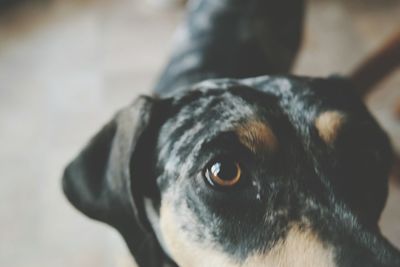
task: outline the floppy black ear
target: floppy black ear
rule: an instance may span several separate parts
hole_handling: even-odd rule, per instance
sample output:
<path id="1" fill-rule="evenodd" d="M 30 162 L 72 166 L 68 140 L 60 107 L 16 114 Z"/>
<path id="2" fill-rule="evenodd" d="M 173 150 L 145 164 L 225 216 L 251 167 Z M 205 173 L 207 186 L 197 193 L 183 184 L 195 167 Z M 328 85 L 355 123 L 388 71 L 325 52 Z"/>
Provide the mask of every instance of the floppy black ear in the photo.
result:
<path id="1" fill-rule="evenodd" d="M 138 149 L 152 146 L 156 142 L 149 137 L 155 136 L 147 131 L 155 130 L 154 123 L 156 100 L 149 97 L 139 97 L 134 103 L 118 112 L 112 120 L 97 133 L 83 150 L 66 168 L 63 177 L 63 189 L 70 202 L 78 209 L 91 218 L 105 222 L 113 226 L 122 234 L 139 266 L 160 266 L 164 256 L 159 244 L 152 231 L 142 225 L 143 220 L 138 219 L 144 214 L 142 205 L 143 195 L 150 191 L 157 192 L 155 181 L 151 182 L 154 177 L 147 177 L 136 173 L 135 166 L 143 164 L 139 162 L 131 163 L 133 154 L 141 153 Z M 144 152 L 143 160 L 148 157 L 150 149 Z M 134 160 L 141 159 L 137 155 Z"/>

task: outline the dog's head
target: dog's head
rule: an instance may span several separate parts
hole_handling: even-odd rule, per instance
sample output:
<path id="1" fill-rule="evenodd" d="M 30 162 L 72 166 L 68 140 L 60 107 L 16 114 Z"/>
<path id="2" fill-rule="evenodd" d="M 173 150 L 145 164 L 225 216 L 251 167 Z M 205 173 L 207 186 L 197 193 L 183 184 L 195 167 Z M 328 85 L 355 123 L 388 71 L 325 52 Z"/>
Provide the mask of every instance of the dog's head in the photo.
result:
<path id="1" fill-rule="evenodd" d="M 207 81 L 162 99 L 142 97 L 118 113 L 113 120 L 98 133 L 81 153 L 67 168 L 64 177 L 64 189 L 71 202 L 89 217 L 109 223 L 119 230 L 127 242 L 139 266 L 159 266 L 170 258 L 180 266 L 365 266 L 392 266 L 392 249 L 379 234 L 377 223 L 387 196 L 387 176 L 391 161 L 391 151 L 388 139 L 347 82 L 340 79 L 315 79 L 291 77 L 261 77 L 241 80 L 221 80 Z"/>

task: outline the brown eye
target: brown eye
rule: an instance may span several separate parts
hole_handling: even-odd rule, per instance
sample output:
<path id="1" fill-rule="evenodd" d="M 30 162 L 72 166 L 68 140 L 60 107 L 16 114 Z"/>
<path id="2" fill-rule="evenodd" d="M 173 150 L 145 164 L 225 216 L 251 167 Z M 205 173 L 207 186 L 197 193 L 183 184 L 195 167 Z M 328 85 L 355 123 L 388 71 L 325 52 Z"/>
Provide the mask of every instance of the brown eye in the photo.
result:
<path id="1" fill-rule="evenodd" d="M 241 169 L 238 163 L 234 161 L 226 159 L 218 159 L 210 163 L 206 169 L 205 174 L 208 183 L 213 186 L 219 186 L 228 187 L 236 185 L 240 181 L 241 175 Z"/>

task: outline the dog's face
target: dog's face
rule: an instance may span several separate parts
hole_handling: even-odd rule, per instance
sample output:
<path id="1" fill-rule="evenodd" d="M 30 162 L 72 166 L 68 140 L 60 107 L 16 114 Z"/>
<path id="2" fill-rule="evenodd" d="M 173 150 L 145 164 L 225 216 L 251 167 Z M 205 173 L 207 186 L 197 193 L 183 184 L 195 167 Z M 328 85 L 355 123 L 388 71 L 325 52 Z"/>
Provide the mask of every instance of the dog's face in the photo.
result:
<path id="1" fill-rule="evenodd" d="M 290 230 L 296 231 L 296 236 L 311 223 L 307 217 L 306 210 L 313 205 L 319 205 L 318 196 L 325 190 L 308 157 L 302 143 L 288 117 L 279 106 L 279 101 L 275 96 L 259 92 L 249 87 L 233 85 L 227 89 L 212 89 L 198 94 L 195 98 L 183 99 L 184 103 L 175 116 L 167 120 L 161 129 L 157 145 L 157 156 L 158 184 L 161 192 L 160 219 L 161 235 L 168 253 L 176 260 L 179 266 L 240 266 L 245 262 L 249 262 L 248 266 L 277 266 L 277 261 L 284 260 L 265 255 L 281 240 L 285 240 Z M 301 246 L 305 244 L 290 244 L 289 246 Z M 300 255 L 291 255 L 292 259 L 296 259 Z M 323 196 L 319 201 L 328 202 Z M 300 266 L 310 266 L 304 263 Z"/>
<path id="2" fill-rule="evenodd" d="M 367 266 L 364 261 L 372 262 L 375 256 L 363 244 L 375 244 L 379 238 L 377 223 L 385 202 L 387 191 L 387 173 L 390 166 L 391 151 L 386 136 L 345 82 L 338 79 L 275 78 L 264 77 L 242 80 L 217 80 L 198 84 L 191 90 L 160 100 L 143 99 L 124 111 L 97 136 L 67 170 L 65 178 L 65 190 L 70 199 L 77 207 L 90 216 L 113 225 L 123 234 L 138 263 L 144 266 L 160 265 L 154 258 L 166 253 L 180 267 L 215 266 L 223 267 L 250 266 Z M 140 228 L 140 224 L 149 225 L 148 230 Z M 150 245 L 145 242 L 150 237 Z"/>

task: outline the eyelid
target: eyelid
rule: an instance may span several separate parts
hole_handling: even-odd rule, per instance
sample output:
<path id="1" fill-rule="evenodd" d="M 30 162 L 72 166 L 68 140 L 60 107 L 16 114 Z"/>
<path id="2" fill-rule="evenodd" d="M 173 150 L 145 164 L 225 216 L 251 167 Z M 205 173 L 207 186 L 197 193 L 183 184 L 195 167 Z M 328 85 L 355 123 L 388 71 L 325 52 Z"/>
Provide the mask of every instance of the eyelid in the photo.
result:
<path id="1" fill-rule="evenodd" d="M 229 157 L 231 158 L 233 154 L 238 158 L 243 160 L 254 159 L 254 155 L 252 151 L 247 147 L 242 144 L 239 140 L 238 136 L 232 131 L 230 131 L 221 133 L 215 137 L 210 140 L 208 140 L 202 144 L 202 151 L 207 152 L 214 154 L 216 153 L 222 155 L 221 157 Z"/>

